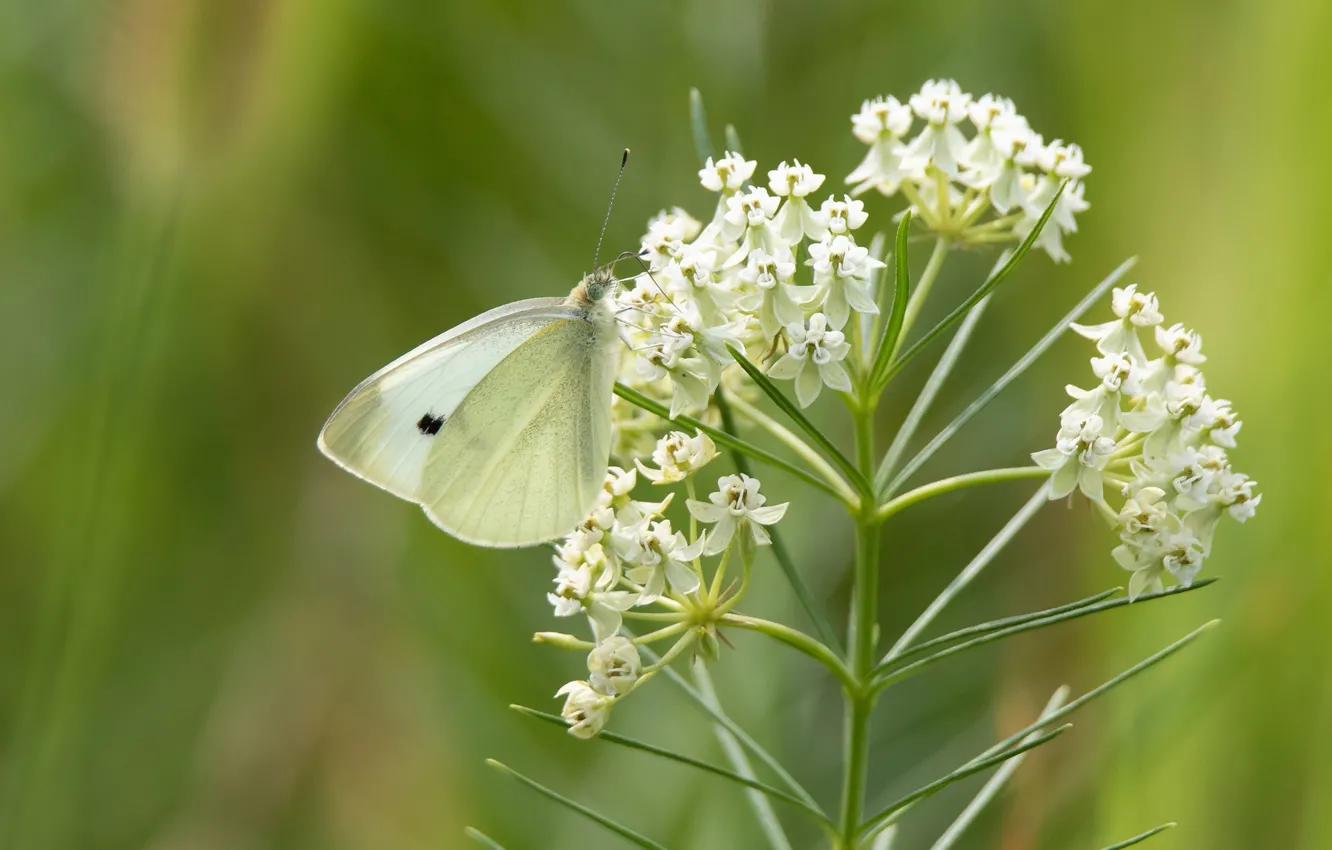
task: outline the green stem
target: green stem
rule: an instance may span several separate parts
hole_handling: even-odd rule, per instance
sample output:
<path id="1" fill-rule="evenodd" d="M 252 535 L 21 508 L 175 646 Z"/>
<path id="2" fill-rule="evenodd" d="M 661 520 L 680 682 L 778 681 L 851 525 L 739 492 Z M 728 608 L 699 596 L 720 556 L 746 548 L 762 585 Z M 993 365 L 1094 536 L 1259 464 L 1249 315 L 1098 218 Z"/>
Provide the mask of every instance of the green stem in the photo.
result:
<path id="1" fill-rule="evenodd" d="M 895 361 L 913 324 L 930 293 L 948 252 L 949 240 L 941 235 L 936 241 L 934 250 L 908 302 L 904 318 L 892 355 L 891 361 Z"/>
<path id="2" fill-rule="evenodd" d="M 845 688 L 844 770 L 838 840 L 838 850 L 853 850 L 857 845 L 863 812 L 869 756 L 869 724 L 876 697 L 868 686 L 876 658 L 880 525 L 872 498 L 866 496 L 856 517 L 856 542 L 852 609 L 848 629 L 849 664 L 854 685 L 848 683 Z M 858 466 L 867 477 L 872 477 L 874 469 L 874 399 L 863 399 L 853 409 Z"/>
<path id="3" fill-rule="evenodd" d="M 721 623 L 739 628 L 762 633 L 807 655 L 827 667 L 842 683 L 848 689 L 857 689 L 859 685 L 843 661 L 825 645 L 811 636 L 782 624 L 762 619 L 727 612 L 721 619 Z"/>
<path id="4" fill-rule="evenodd" d="M 732 407 L 753 424 L 763 429 L 797 454 L 816 472 L 838 491 L 838 497 L 849 505 L 854 504 L 857 497 L 854 491 L 834 468 L 816 451 L 792 432 L 754 406 L 737 396 L 728 395 L 727 400 Z"/>
<path id="5" fill-rule="evenodd" d="M 877 511 L 877 518 L 881 521 L 885 520 L 913 504 L 941 495 L 968 487 L 1017 480 L 1046 478 L 1050 476 L 1049 470 L 1034 466 L 984 470 L 942 479 L 909 491 L 880 506 Z"/>

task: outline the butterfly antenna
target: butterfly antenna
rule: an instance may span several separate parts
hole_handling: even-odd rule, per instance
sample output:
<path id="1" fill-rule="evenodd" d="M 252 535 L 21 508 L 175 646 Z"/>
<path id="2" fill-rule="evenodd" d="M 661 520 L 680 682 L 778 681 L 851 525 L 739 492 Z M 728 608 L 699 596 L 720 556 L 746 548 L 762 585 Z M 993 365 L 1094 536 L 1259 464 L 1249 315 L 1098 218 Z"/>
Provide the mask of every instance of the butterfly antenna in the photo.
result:
<path id="1" fill-rule="evenodd" d="M 626 148 L 623 152 L 621 164 L 612 191 L 605 218 L 598 239 L 594 256 L 593 269 L 598 268 L 599 254 L 609 222 L 619 184 L 628 161 L 630 149 Z"/>

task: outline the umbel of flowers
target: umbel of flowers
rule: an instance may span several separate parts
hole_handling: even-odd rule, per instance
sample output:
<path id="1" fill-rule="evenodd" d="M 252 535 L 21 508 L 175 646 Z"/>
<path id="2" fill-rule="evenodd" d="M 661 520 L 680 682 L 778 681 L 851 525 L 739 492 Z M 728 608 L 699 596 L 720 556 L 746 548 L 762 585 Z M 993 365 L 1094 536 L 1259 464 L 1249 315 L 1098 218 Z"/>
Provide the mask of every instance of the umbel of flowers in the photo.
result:
<path id="1" fill-rule="evenodd" d="M 1091 326 L 1073 325 L 1074 331 L 1095 342 L 1100 356 L 1090 358 L 1096 384 L 1090 390 L 1067 386 L 1073 401 L 1062 413 L 1055 447 L 1031 455 L 1037 464 L 1053 471 L 1049 498 L 1058 499 L 1079 490 L 1105 512 L 1120 534 L 1121 543 L 1112 552 L 1117 563 L 1130 572 L 1129 595 L 1134 599 L 1147 589 L 1161 591 L 1166 574 L 1184 586 L 1190 585 L 1212 547 L 1214 532 L 1224 515 L 1242 523 L 1253 515 L 1261 499 L 1251 478 L 1232 469 L 1226 449 L 1234 449 L 1241 424 L 1228 401 L 1210 396 L 1201 367 L 1205 360 L 1200 335 L 1181 324 L 1166 326 L 1154 293 L 1141 293 L 1133 285 L 1113 290 L 1114 320 Z M 1118 509 L 1107 501 L 1107 492 L 1122 498 Z"/>
<path id="2" fill-rule="evenodd" d="M 790 383 L 799 406 L 807 408 L 827 392 L 847 394 L 868 369 L 853 347 L 865 348 L 860 323 L 880 314 L 877 276 L 885 266 L 862 239 L 869 217 L 861 193 L 903 194 L 918 225 L 959 245 L 1015 242 L 1031 232 L 1063 181 L 1070 180 L 1037 243 L 1059 262 L 1069 259 L 1061 238 L 1076 229 L 1073 215 L 1087 208 L 1080 179 L 1089 172 L 1078 146 L 1043 142 L 1009 100 L 992 95 L 972 98 L 951 81 L 930 81 L 904 104 L 889 96 L 868 101 L 851 118 L 853 135 L 871 147 L 864 161 L 845 178 L 850 192 L 827 192 L 825 175 L 795 158 L 764 171 L 734 150 L 707 160 L 697 177 L 717 199 L 706 221 L 676 206 L 651 218 L 639 254 L 645 269 L 616 293 L 625 344 L 619 381 L 668 407 L 672 418 L 686 413 L 711 423 L 720 422 L 713 395 L 722 387 L 740 413 L 754 413 L 755 387 L 733 360 L 732 349 L 767 366 L 768 377 Z M 571 731 L 582 736 L 599 732 L 612 705 L 661 666 L 641 664 L 637 646 L 673 637 L 675 650 L 713 651 L 718 625 L 744 594 L 754 549 L 768 542 L 764 528 L 780 519 L 787 505 L 769 506 L 756 478 L 724 476 L 707 497 L 687 500 L 689 527 L 679 527 L 665 516 L 675 494 L 641 501 L 632 495 L 641 478 L 659 487 L 684 484 L 692 495 L 695 474 L 717 454 L 714 444 L 703 433 L 662 432 L 662 420 L 617 398 L 615 408 L 616 458 L 597 509 L 558 547 L 552 604 L 558 617 L 587 616 L 593 641 L 544 632 L 539 640 L 589 650 L 589 678 L 563 688 Z M 623 672 L 613 681 L 597 674 L 611 640 Z M 650 630 L 631 641 L 621 634 L 626 617 Z M 726 581 L 741 560 L 739 582 Z"/>

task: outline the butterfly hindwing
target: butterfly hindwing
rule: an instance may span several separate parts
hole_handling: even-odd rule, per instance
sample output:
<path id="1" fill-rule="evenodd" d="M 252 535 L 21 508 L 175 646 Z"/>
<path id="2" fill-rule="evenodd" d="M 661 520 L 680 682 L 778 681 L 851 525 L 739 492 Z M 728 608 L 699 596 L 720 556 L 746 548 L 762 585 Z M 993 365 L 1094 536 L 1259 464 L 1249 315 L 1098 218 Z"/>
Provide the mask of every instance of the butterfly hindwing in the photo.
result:
<path id="1" fill-rule="evenodd" d="M 610 444 L 609 409 L 614 360 L 598 342 L 594 326 L 580 317 L 552 323 L 525 340 L 478 382 L 446 423 L 430 451 L 418 499 L 434 522 L 461 539 L 493 546 L 523 546 L 556 538 L 576 525 L 591 508 L 604 479 Z"/>

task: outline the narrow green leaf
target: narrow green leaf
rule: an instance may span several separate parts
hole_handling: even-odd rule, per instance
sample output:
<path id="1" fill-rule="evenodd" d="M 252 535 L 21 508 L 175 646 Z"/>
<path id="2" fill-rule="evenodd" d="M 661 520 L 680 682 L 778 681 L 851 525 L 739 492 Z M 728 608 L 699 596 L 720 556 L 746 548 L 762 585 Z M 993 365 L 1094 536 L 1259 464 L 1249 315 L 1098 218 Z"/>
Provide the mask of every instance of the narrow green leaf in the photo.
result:
<path id="1" fill-rule="evenodd" d="M 882 661 L 880 666 L 901 655 L 929 625 L 984 569 L 1025 525 L 1048 501 L 1049 482 L 1040 487 L 1033 495 L 958 574 L 896 641 Z"/>
<path id="2" fill-rule="evenodd" d="M 769 799 L 757 791 L 746 791 L 745 795 L 756 818 L 772 850 L 792 850 L 789 838 Z M 720 725 L 713 723 L 714 734 L 732 765 L 741 775 L 751 779 L 757 778 L 750 760 L 737 739 Z M 719 702 L 706 664 L 694 664 L 693 670 L 699 693 L 710 703 L 719 707 Z"/>
<path id="3" fill-rule="evenodd" d="M 513 778 L 562 806 L 588 819 L 634 844 L 647 850 L 667 850 L 664 846 L 598 813 L 591 809 L 568 798 L 493 759 L 488 759 L 485 763 L 500 772 Z"/>
<path id="4" fill-rule="evenodd" d="M 1135 263 L 1136 259 L 1130 257 L 1095 287 L 1064 316 L 1029 350 L 1006 372 L 969 405 L 910 460 L 885 488 L 877 477 L 876 483 L 882 490 L 885 498 L 889 498 L 899 490 L 911 476 L 968 422 L 1023 373 L 1066 332 L 1070 323 L 1075 322 L 1110 290 Z"/>
<path id="5" fill-rule="evenodd" d="M 1016 732 L 996 744 L 983 755 L 1001 750 L 1028 735 L 1066 716 L 1099 696 L 1157 664 L 1179 651 L 1194 641 L 1206 631 L 1219 624 L 1220 620 L 1212 620 L 1196 629 L 1177 641 L 1069 703 L 1049 716 L 1038 720 L 1023 729 Z"/>
<path id="6" fill-rule="evenodd" d="M 921 390 L 894 438 L 875 475 L 875 492 L 881 491 L 889 476 L 896 467 L 911 440 L 942 386 L 947 379 L 979 322 L 989 301 L 989 296 L 979 302 L 967 315 Z"/>
<path id="7" fill-rule="evenodd" d="M 937 339 L 952 326 L 962 320 L 972 307 L 996 289 L 1022 261 L 1051 216 L 1067 183 L 1060 187 L 1031 232 L 1002 266 L 970 296 L 897 358 L 886 371 L 875 390 L 881 390 L 917 355 Z"/>
<path id="8" fill-rule="evenodd" d="M 735 346 L 727 345 L 728 349 L 735 360 L 757 385 L 798 427 L 806 433 L 823 452 L 825 456 L 839 467 L 858 492 L 864 496 L 872 496 L 870 484 L 853 463 L 842 454 L 827 436 L 822 433 L 761 369 L 750 361 Z"/>
<path id="9" fill-rule="evenodd" d="M 633 405 L 656 415 L 668 422 L 686 430 L 699 430 L 709 435 L 716 443 L 746 455 L 776 468 L 781 469 L 815 487 L 841 500 L 841 496 L 834 487 L 806 470 L 796 466 L 778 456 L 751 444 L 731 434 L 685 415 L 672 418 L 668 408 L 618 381 L 614 388 L 615 393 Z"/>
<path id="10" fill-rule="evenodd" d="M 1043 628 L 1067 621 L 1130 605 L 1139 605 L 1152 600 L 1181 595 L 1214 583 L 1216 578 L 1197 582 L 1188 587 L 1178 586 L 1153 594 L 1140 596 L 1136 601 L 1123 598 L 1093 604 L 1044 617 L 1033 618 L 1005 628 L 997 629 L 949 647 L 910 664 L 888 672 L 903 660 L 905 653 L 881 664 L 873 672 L 875 690 L 881 689 L 904 679 L 935 663 L 970 649 L 1024 632 Z"/>
<path id="11" fill-rule="evenodd" d="M 1025 758 L 1025 752 L 1009 760 L 1001 766 L 933 845 L 929 850 L 950 850 L 961 836 L 1010 780 Z M 1041 716 L 1045 717 L 1057 710 L 1067 698 L 1069 689 L 1065 686 L 1056 690 L 1043 710 Z"/>
<path id="12" fill-rule="evenodd" d="M 771 540 L 771 549 L 787 581 L 824 644 L 839 655 L 841 651 L 835 630 L 816 602 L 812 591 L 797 568 L 777 528 L 773 526 L 767 529 Z M 719 410 L 724 430 L 733 434 L 738 433 L 731 408 L 720 387 L 713 398 Z M 732 450 L 733 462 L 737 470 L 745 475 L 750 473 L 748 460 L 743 453 Z"/>
<path id="13" fill-rule="evenodd" d="M 1174 828 L 1177 824 L 1173 822 L 1162 825 L 1122 842 L 1104 848 L 1104 850 L 1120 850 L 1141 843 L 1154 836 L 1169 829 Z"/>
<path id="14" fill-rule="evenodd" d="M 921 654 L 936 647 L 982 634 L 986 634 L 1010 627 L 1089 606 L 1120 593 L 1123 588 L 1113 588 L 1082 599 L 1040 611 L 993 620 L 967 627 L 915 645 L 895 656 L 893 660 L 898 663 L 907 658 Z"/>
<path id="15" fill-rule="evenodd" d="M 467 827 L 464 831 L 464 835 L 479 844 L 492 850 L 505 850 L 505 848 L 496 841 L 473 827 Z"/>
<path id="16" fill-rule="evenodd" d="M 872 831 L 899 809 L 929 797 L 952 784 L 1017 756 L 1051 741 L 1072 727 L 1070 723 L 1051 731 L 1030 739 L 1000 753 L 971 762 L 893 802 L 862 824 L 857 834 L 861 836 Z"/>
<path id="17" fill-rule="evenodd" d="M 870 387 L 877 388 L 884 385 L 884 377 L 890 368 L 892 355 L 897 346 L 908 303 L 910 286 L 908 255 L 908 238 L 912 215 L 908 209 L 903 215 L 898 227 L 894 254 L 895 286 L 891 310 L 877 349 L 875 360 L 871 373 Z"/>
<path id="18" fill-rule="evenodd" d="M 729 770 L 673 751 L 604 730 L 596 739 L 616 744 L 668 759 L 729 780 L 787 803 L 796 807 L 816 820 L 832 826 L 832 822 L 820 809 L 811 806 L 796 796 L 756 780 L 747 778 Z M 520 705 L 510 705 L 512 709 L 522 714 L 551 724 L 567 730 L 568 724 L 562 717 Z"/>
<path id="19" fill-rule="evenodd" d="M 707 119 L 702 95 L 698 88 L 690 88 L 690 117 L 693 139 L 700 166 L 704 166 L 707 160 L 713 156 L 713 149 L 707 124 Z"/>
<path id="20" fill-rule="evenodd" d="M 724 129 L 724 136 L 726 140 L 728 150 L 742 157 L 744 156 L 743 149 L 739 135 L 734 125 L 728 123 Z"/>
<path id="21" fill-rule="evenodd" d="M 671 681 L 710 715 L 714 721 L 732 735 L 752 754 L 765 764 L 798 797 L 812 807 L 818 808 L 817 802 L 772 755 L 752 738 L 748 733 L 726 714 L 716 702 L 709 700 L 671 667 L 667 666 L 661 670 Z M 639 646 L 640 654 L 651 664 L 657 663 L 661 658 L 647 646 Z"/>

